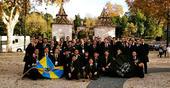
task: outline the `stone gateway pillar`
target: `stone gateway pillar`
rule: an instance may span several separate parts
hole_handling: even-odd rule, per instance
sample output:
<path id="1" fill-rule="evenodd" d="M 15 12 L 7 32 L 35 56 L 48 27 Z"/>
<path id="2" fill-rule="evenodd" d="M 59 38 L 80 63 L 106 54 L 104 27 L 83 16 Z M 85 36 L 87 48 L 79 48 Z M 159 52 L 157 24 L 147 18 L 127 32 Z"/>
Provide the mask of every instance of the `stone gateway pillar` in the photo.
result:
<path id="1" fill-rule="evenodd" d="M 56 16 L 56 20 L 55 21 L 52 25 L 52 37 L 54 40 L 54 36 L 58 42 L 60 39 L 61 38 L 67 39 L 66 38 L 67 36 L 71 37 L 69 38 L 72 39 L 72 26 L 71 22 L 67 19 L 67 13 L 66 15 L 65 11 L 63 7 L 63 4 L 62 4 L 58 13 Z"/>
<path id="2" fill-rule="evenodd" d="M 98 18 L 98 21 L 94 29 L 94 35 L 95 37 L 99 37 L 103 40 L 107 37 L 109 36 L 114 37 L 115 37 L 115 28 L 116 26 L 112 23 L 111 19 L 105 9 L 104 8 L 101 14 Z"/>

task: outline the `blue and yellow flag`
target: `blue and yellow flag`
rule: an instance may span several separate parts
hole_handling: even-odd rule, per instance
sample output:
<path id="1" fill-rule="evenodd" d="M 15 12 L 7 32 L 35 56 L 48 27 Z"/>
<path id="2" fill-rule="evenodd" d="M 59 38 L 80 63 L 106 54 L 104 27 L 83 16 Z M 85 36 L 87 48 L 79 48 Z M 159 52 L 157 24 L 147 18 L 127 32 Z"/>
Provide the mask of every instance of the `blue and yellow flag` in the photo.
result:
<path id="1" fill-rule="evenodd" d="M 54 65 L 48 56 L 46 56 L 43 58 L 38 62 L 37 61 L 37 65 L 32 68 L 34 68 L 38 69 L 39 72 L 43 77 L 53 79 L 60 78 L 63 74 L 63 66 L 61 66 L 55 67 Z"/>

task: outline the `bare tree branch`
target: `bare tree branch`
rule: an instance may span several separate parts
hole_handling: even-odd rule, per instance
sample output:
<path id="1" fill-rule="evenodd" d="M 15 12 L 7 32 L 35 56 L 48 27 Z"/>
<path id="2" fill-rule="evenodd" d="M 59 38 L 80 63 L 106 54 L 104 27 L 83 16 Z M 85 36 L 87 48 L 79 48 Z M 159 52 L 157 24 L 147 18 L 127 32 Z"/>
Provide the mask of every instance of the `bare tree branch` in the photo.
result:
<path id="1" fill-rule="evenodd" d="M 18 22 L 19 14 L 20 16 L 19 10 L 16 10 L 16 13 L 13 19 L 14 23 L 16 24 Z"/>
<path id="2" fill-rule="evenodd" d="M 7 16 L 5 12 L 2 10 L 2 15 L 3 13 L 2 17 L 3 21 L 6 25 L 10 22 L 6 21 L 9 20 L 9 16 Z"/>
<path id="3" fill-rule="evenodd" d="M 10 22 L 12 20 L 15 7 L 12 7 L 10 15 Z"/>

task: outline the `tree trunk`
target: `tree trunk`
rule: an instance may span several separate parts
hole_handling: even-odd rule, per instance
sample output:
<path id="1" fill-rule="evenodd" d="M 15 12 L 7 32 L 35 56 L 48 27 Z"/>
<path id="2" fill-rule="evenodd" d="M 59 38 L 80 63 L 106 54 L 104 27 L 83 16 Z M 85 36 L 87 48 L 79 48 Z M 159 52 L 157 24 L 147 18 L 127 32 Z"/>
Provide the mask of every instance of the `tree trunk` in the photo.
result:
<path id="1" fill-rule="evenodd" d="M 13 36 L 14 29 L 15 25 L 11 24 L 7 25 L 6 29 L 7 27 L 7 52 L 12 52 L 12 48 Z"/>
<path id="2" fill-rule="evenodd" d="M 7 15 L 6 14 L 3 10 L 2 13 L 3 13 L 2 17 L 3 21 L 6 25 L 7 33 L 7 52 L 12 52 L 12 42 L 13 38 L 14 28 L 18 21 L 19 15 L 20 15 L 18 10 L 17 9 L 15 15 L 14 12 L 15 7 L 12 7 L 11 12 L 9 16 Z"/>

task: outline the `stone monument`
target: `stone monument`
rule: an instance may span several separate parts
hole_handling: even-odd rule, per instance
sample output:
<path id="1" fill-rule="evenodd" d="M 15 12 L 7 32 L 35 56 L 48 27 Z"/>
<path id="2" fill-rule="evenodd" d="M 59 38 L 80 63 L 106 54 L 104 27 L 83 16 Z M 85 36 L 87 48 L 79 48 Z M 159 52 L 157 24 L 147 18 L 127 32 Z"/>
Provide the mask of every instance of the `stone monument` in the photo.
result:
<path id="1" fill-rule="evenodd" d="M 58 42 L 60 38 L 64 38 L 64 39 L 68 36 L 70 36 L 70 39 L 72 39 L 72 25 L 70 21 L 68 20 L 67 15 L 65 12 L 64 8 L 63 7 L 63 3 L 62 3 L 59 11 L 57 15 L 56 14 L 56 19 L 54 23 L 52 25 L 52 38 L 55 38 Z"/>
<path id="2" fill-rule="evenodd" d="M 106 9 L 104 8 L 101 14 L 98 18 L 98 22 L 97 22 L 95 27 L 94 28 L 94 37 L 99 37 L 103 40 L 107 37 L 109 36 L 114 37 L 115 37 L 115 26 L 112 22 L 111 19 L 106 11 Z"/>

